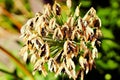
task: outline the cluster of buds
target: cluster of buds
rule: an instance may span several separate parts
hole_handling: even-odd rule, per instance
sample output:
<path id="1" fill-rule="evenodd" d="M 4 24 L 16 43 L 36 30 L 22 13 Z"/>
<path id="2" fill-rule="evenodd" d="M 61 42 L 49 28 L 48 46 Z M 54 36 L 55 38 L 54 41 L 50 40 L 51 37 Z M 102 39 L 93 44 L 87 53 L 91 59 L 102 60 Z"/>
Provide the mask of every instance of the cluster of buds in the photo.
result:
<path id="1" fill-rule="evenodd" d="M 20 57 L 21 55 L 24 61 L 25 61 L 30 58 L 30 62 L 34 64 L 34 67 L 33 74 L 37 71 L 41 71 L 45 77 L 47 75 L 49 71 L 54 72 L 56 77 L 62 73 L 68 74 L 69 78 L 77 79 L 80 75 L 81 76 L 81 80 L 83 80 L 84 74 L 86 74 L 91 70 L 94 65 L 94 59 L 98 57 L 98 52 L 96 47 L 95 45 L 97 41 L 98 43 L 98 39 L 101 35 L 101 29 L 100 31 L 101 23 L 101 22 L 99 18 L 96 14 L 96 12 L 94 8 L 90 8 L 90 10 L 86 13 L 84 17 L 80 17 L 80 12 L 79 10 L 80 6 L 77 6 L 74 14 L 72 15 L 67 15 L 66 22 L 62 21 L 62 14 L 61 7 L 56 1 L 53 6 L 48 5 L 50 4 L 45 5 L 44 11 L 43 13 L 37 12 L 39 13 L 36 13 L 35 17 L 28 20 L 26 24 L 21 28 L 21 38 L 23 38 L 23 41 L 25 44 L 20 51 Z M 67 0 L 68 9 L 69 8 L 71 7 L 70 0 L 69 1 Z M 44 66 L 47 65 L 47 68 Z M 78 70 L 76 69 L 78 66 Z"/>

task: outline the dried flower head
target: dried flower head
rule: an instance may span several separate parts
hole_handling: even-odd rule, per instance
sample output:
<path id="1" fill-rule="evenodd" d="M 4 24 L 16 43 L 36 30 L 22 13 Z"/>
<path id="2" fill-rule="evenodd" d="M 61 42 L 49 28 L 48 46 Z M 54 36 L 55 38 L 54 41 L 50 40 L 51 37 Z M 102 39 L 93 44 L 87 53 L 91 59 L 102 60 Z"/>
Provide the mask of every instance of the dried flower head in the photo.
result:
<path id="1" fill-rule="evenodd" d="M 56 2 L 55 2 L 53 6 L 48 5 L 50 4 L 45 5 L 44 12 L 43 14 L 39 12 L 37 13 L 36 14 L 34 18 L 29 19 L 25 25 L 21 28 L 21 38 L 23 38 L 24 46 L 20 51 L 20 54 L 25 62 L 28 58 L 29 55 L 30 61 L 30 62 L 34 64 L 34 68 L 33 73 L 35 73 L 37 71 L 41 71 L 45 77 L 48 74 L 47 71 L 48 70 L 55 73 L 56 76 L 61 74 L 62 73 L 68 74 L 69 78 L 73 78 L 74 80 L 81 75 L 81 80 L 85 79 L 84 78 L 84 74 L 89 72 L 89 70 L 91 70 L 94 65 L 94 59 L 98 57 L 98 51 L 95 45 L 96 42 L 98 42 L 98 39 L 101 35 L 101 29 L 100 31 L 101 26 L 101 22 L 99 18 L 96 14 L 96 12 L 94 8 L 93 7 L 91 8 L 90 9 L 83 18 L 81 17 L 80 16 L 80 6 L 77 6 L 74 14 L 67 15 L 66 22 L 62 21 L 62 14 L 60 5 Z M 67 5 L 70 9 L 72 2 L 71 4 L 71 0 L 67 0 Z M 76 70 L 76 66 L 79 67 L 79 70 Z M 46 64 L 48 67 L 47 70 L 45 66 Z"/>

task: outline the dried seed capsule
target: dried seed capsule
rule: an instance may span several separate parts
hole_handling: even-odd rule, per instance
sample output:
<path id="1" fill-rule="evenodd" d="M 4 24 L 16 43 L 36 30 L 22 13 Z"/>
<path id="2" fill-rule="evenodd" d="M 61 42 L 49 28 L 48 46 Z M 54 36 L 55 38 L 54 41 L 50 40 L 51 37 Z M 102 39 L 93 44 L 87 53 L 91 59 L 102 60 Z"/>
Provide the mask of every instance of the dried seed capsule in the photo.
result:
<path id="1" fill-rule="evenodd" d="M 55 2 L 53 6 L 53 11 L 56 15 L 60 15 L 61 13 L 61 8 L 59 4 Z"/>
<path id="2" fill-rule="evenodd" d="M 29 31 L 34 29 L 34 21 L 33 23 L 34 19 L 34 18 L 30 19 L 29 19 L 26 24 L 27 24 L 27 25 L 26 29 L 29 30 Z"/>
<path id="3" fill-rule="evenodd" d="M 98 17 L 98 19 L 96 19 L 93 21 L 94 27 L 96 27 L 100 28 L 101 26 L 101 21 Z"/>
<path id="4" fill-rule="evenodd" d="M 98 51 L 96 47 L 94 47 L 92 51 L 92 57 L 93 59 L 98 58 Z"/>
<path id="5" fill-rule="evenodd" d="M 37 12 L 35 15 L 35 17 L 39 17 L 43 14 L 41 12 Z"/>
<path id="6" fill-rule="evenodd" d="M 39 37 L 37 38 L 36 39 L 36 43 L 35 41 L 36 45 L 36 48 L 39 49 L 44 43 L 44 41 Z"/>
<path id="7" fill-rule="evenodd" d="M 28 52 L 26 51 L 23 56 L 23 61 L 26 62 L 28 57 Z"/>
<path id="8" fill-rule="evenodd" d="M 45 44 L 41 46 L 41 50 L 40 57 L 44 57 L 44 59 L 47 59 L 48 58 L 50 53 L 48 44 L 46 42 Z"/>
<path id="9" fill-rule="evenodd" d="M 71 37 L 72 40 L 74 40 L 77 35 L 77 30 L 73 30 Z"/>
<path id="10" fill-rule="evenodd" d="M 27 45 L 29 50 L 32 50 L 34 46 L 34 42 L 33 44 L 31 40 L 28 40 Z"/>
<path id="11" fill-rule="evenodd" d="M 67 23 L 66 23 L 62 26 L 61 31 L 63 35 L 64 40 L 66 37 L 67 39 L 70 38 L 72 33 L 71 34 L 72 31 L 70 27 L 69 27 Z"/>
<path id="12" fill-rule="evenodd" d="M 37 59 L 36 55 L 34 54 L 32 54 L 31 57 L 30 61 L 31 63 L 35 63 Z"/>
<path id="13" fill-rule="evenodd" d="M 23 60 L 25 63 L 28 57 L 28 51 L 27 53 L 28 48 L 29 47 L 25 46 L 20 50 L 19 54 L 23 59 Z"/>
<path id="14" fill-rule="evenodd" d="M 50 58 L 48 62 L 48 69 L 52 72 L 57 72 L 58 68 L 58 65 L 54 59 L 55 58 Z"/>
<path id="15" fill-rule="evenodd" d="M 39 29 L 38 32 L 40 36 L 47 36 L 48 34 L 47 27 L 46 29 L 47 26 L 45 22 L 44 22 L 37 28 Z"/>
<path id="16" fill-rule="evenodd" d="M 73 27 L 74 23 L 74 18 L 73 17 L 69 17 L 67 21 L 67 25 L 64 26 L 68 26 Z"/>
<path id="17" fill-rule="evenodd" d="M 64 64 L 65 71 L 69 76 L 69 78 L 73 77 L 71 78 L 76 79 L 77 75 L 76 77 L 75 66 L 75 65 L 72 59 L 70 58 L 65 57 L 67 58 L 63 61 L 65 61 L 65 66 Z"/>
<path id="18" fill-rule="evenodd" d="M 36 71 L 37 70 L 42 71 L 43 75 L 46 76 L 47 74 L 47 73 L 43 65 L 45 61 L 43 59 L 39 59 L 39 61 L 38 59 L 34 66 L 34 68 L 33 75 Z"/>
<path id="19" fill-rule="evenodd" d="M 63 50 L 59 51 L 59 52 L 54 58 L 58 64 L 59 63 L 60 63 L 62 58 Z"/>
<path id="20" fill-rule="evenodd" d="M 80 16 L 78 19 L 78 24 L 77 28 L 82 31 L 82 18 Z"/>
<path id="21" fill-rule="evenodd" d="M 79 6 L 77 6 L 77 8 L 75 10 L 75 15 L 78 17 L 80 13 Z"/>
<path id="22" fill-rule="evenodd" d="M 53 35 L 53 39 L 58 39 L 62 40 L 63 39 L 63 35 L 60 29 L 61 28 L 56 28 Z"/>
<path id="23" fill-rule="evenodd" d="M 88 64 L 87 61 L 87 59 L 82 56 L 80 56 L 79 61 L 80 64 L 83 69 L 84 69 L 87 67 L 84 65 Z"/>
<path id="24" fill-rule="evenodd" d="M 55 23 L 56 25 L 56 20 L 57 19 L 54 18 L 50 19 L 49 25 L 49 29 L 54 30 L 56 28 Z"/>
<path id="25" fill-rule="evenodd" d="M 19 55 L 22 56 L 23 56 L 23 55 L 27 50 L 28 49 L 26 45 L 24 45 L 20 50 Z"/>
<path id="26" fill-rule="evenodd" d="M 44 6 L 44 15 L 49 16 L 51 15 L 51 8 L 50 4 L 48 4 Z"/>
<path id="27" fill-rule="evenodd" d="M 22 26 L 21 31 L 20 29 L 21 34 L 20 38 L 24 38 L 26 35 L 26 27 L 27 25 L 26 24 Z"/>
<path id="28" fill-rule="evenodd" d="M 78 47 L 70 41 L 68 39 L 64 44 L 64 55 L 66 55 L 71 58 L 74 58 L 72 57 L 77 56 L 78 52 Z"/>
<path id="29" fill-rule="evenodd" d="M 68 8 L 71 8 L 72 4 L 72 1 L 71 0 L 67 0 L 66 3 Z"/>
<path id="30" fill-rule="evenodd" d="M 90 35 L 94 34 L 93 29 L 88 26 L 87 25 L 86 30 L 85 36 L 86 42 L 90 37 Z"/>
<path id="31" fill-rule="evenodd" d="M 30 19 L 29 19 L 25 25 L 21 28 L 21 34 L 24 35 L 20 37 L 23 37 L 27 34 L 31 34 L 34 29 L 34 23 L 33 22 L 34 18 Z"/>
<path id="32" fill-rule="evenodd" d="M 88 12 L 87 12 L 83 18 L 83 20 L 89 21 L 89 19 L 96 16 L 96 11 L 92 6 Z"/>

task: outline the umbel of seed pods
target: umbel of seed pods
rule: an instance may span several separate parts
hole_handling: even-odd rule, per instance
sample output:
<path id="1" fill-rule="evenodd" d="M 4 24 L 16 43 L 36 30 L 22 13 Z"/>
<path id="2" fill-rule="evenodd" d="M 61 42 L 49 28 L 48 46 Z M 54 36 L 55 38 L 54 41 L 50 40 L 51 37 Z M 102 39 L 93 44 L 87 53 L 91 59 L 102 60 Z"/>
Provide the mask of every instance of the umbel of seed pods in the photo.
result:
<path id="1" fill-rule="evenodd" d="M 74 14 L 72 15 L 68 15 L 66 21 L 64 22 L 63 23 L 62 18 L 61 7 L 60 6 L 56 1 L 53 6 L 48 5 L 50 4 L 45 5 L 44 11 L 43 13 L 37 12 L 39 13 L 36 13 L 35 17 L 28 20 L 26 24 L 21 28 L 21 38 L 23 38 L 24 45 L 20 51 L 20 55 L 23 59 L 25 61 L 29 59 L 31 63 L 35 64 L 34 65 L 33 74 L 37 71 L 41 71 L 44 76 L 46 76 L 48 73 L 50 71 L 55 73 L 55 76 L 57 76 L 61 74 L 66 74 L 70 77 L 68 78 L 78 79 L 76 78 L 81 77 L 81 80 L 83 80 L 84 76 L 84 74 L 86 74 L 91 70 L 95 63 L 94 61 L 98 56 L 98 51 L 95 45 L 96 43 L 100 43 L 98 40 L 101 35 L 101 29 L 100 31 L 101 23 L 101 22 L 99 18 L 96 14 L 96 12 L 94 8 L 93 7 L 87 12 L 83 18 L 79 16 L 80 12 L 80 9 L 79 11 L 80 6 L 77 6 Z M 68 8 L 71 8 L 71 4 L 70 0 L 67 0 L 67 4 Z M 47 65 L 47 68 L 44 66 Z"/>

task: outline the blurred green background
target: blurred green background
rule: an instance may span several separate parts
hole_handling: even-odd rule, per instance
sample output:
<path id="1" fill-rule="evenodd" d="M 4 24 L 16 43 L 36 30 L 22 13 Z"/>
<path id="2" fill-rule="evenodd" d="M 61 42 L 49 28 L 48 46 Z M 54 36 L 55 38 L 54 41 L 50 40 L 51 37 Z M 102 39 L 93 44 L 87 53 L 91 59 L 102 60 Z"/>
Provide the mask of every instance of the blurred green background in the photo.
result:
<path id="1" fill-rule="evenodd" d="M 32 73 L 33 66 L 31 64 L 27 64 L 23 63 L 18 54 L 18 53 L 20 49 L 23 45 L 21 42 L 20 37 L 19 39 L 20 34 L 19 32 L 22 25 L 26 23 L 26 22 L 29 18 L 34 17 L 34 14 L 39 11 L 42 12 L 43 10 L 43 6 L 46 2 L 47 3 L 53 4 L 52 0 L 0 0 L 0 80 L 32 80 L 32 76 L 33 77 L 30 73 Z M 102 22 L 102 26 L 101 28 L 103 36 L 100 40 L 101 40 L 101 47 L 98 47 L 99 55 L 98 59 L 96 59 L 96 68 L 91 71 L 85 76 L 85 80 L 119 80 L 120 78 L 120 32 L 120 0 L 73 0 L 73 6 L 74 4 L 73 10 L 75 6 L 76 6 L 81 2 L 82 4 L 80 10 L 82 18 L 86 12 L 91 8 L 89 7 L 93 7 L 96 9 L 97 13 L 97 14 L 100 18 Z M 51 73 L 46 77 L 44 79 L 43 75 L 39 75 L 39 73 L 36 73 L 35 77 L 34 75 L 35 80 L 56 80 L 54 79 L 60 80 L 62 79 L 63 80 L 67 79 L 66 76 L 55 78 L 53 73 Z M 56 0 L 61 3 L 65 3 L 65 0 Z M 65 4 L 61 5 L 64 6 L 64 5 Z"/>

